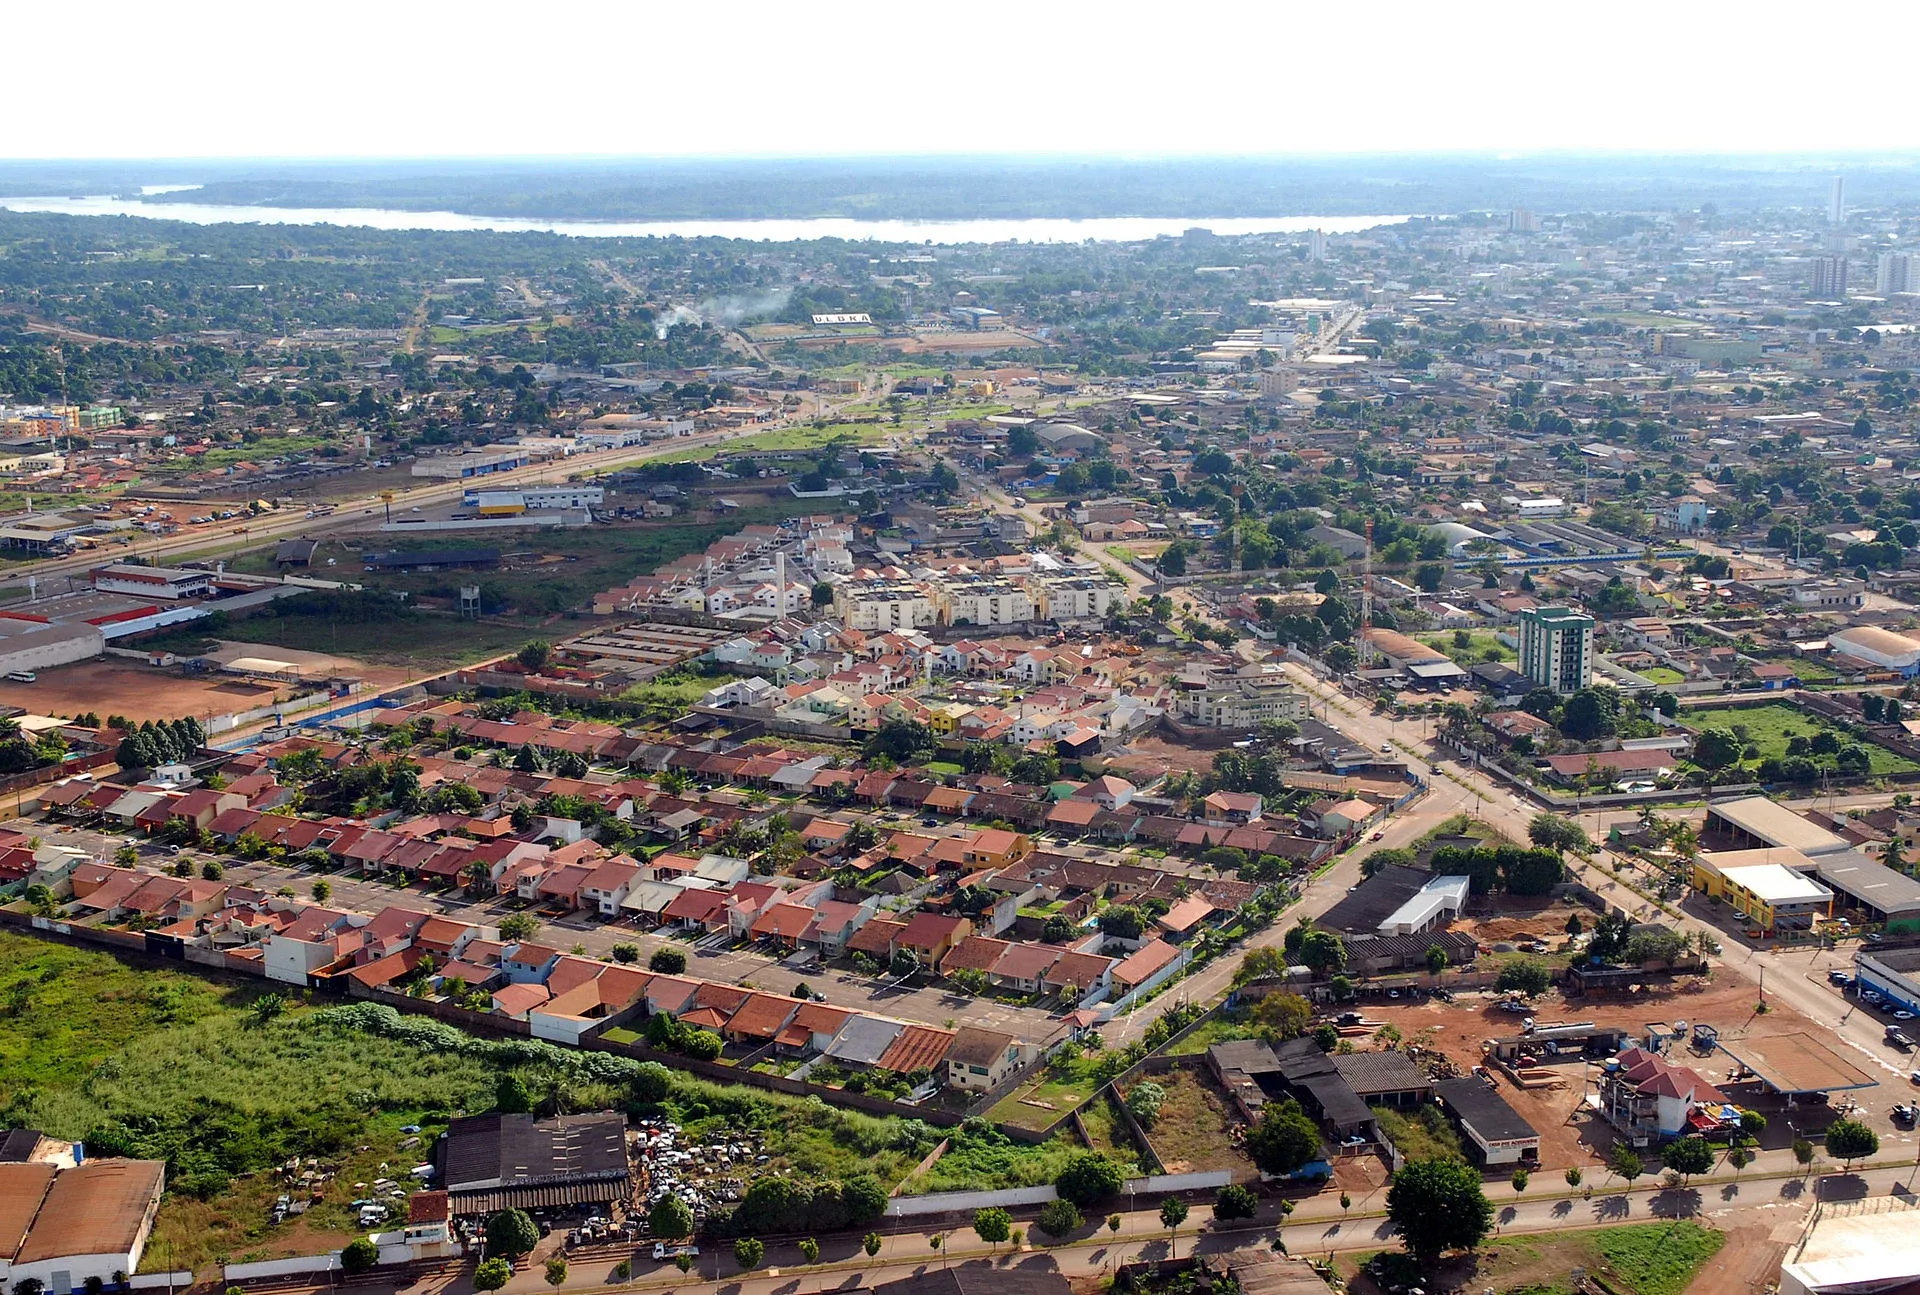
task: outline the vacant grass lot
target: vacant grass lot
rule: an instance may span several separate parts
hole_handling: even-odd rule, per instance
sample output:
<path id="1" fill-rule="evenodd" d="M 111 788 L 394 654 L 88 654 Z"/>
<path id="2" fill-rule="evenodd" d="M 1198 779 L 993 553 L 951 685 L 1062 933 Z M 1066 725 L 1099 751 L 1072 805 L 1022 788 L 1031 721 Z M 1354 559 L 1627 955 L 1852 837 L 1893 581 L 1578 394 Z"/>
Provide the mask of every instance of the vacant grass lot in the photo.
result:
<path id="1" fill-rule="evenodd" d="M 1679 717 L 1684 725 L 1696 731 L 1707 728 L 1745 729 L 1762 758 L 1784 758 L 1789 737 L 1799 735 L 1811 738 L 1824 731 L 1831 731 L 1841 736 L 1843 743 L 1849 740 L 1843 731 L 1823 719 L 1784 702 L 1752 707 L 1721 707 L 1681 710 Z M 1880 746 L 1862 740 L 1870 755 L 1872 774 L 1913 772 L 1919 765 Z"/>
<path id="2" fill-rule="evenodd" d="M 492 1109 L 499 1080 L 511 1070 L 545 1109 L 606 1109 L 623 1103 L 625 1087 L 604 1077 L 609 1059 L 484 1040 L 439 1026 L 439 1042 L 363 1027 L 353 1009 L 315 1010 L 259 984 L 235 984 L 0 930 L 0 1115 L 9 1127 L 38 1127 L 59 1138 L 85 1140 L 93 1152 L 166 1159 L 169 1187 L 145 1261 L 148 1268 L 205 1268 L 216 1260 L 271 1257 L 340 1247 L 355 1231 L 349 1205 L 376 1177 L 397 1177 L 425 1158 L 448 1117 Z M 875 1118 L 746 1088 L 678 1078 L 664 1109 L 696 1138 L 724 1129 L 758 1140 L 773 1172 L 839 1179 L 870 1172 L 890 1189 L 928 1152 L 934 1137 L 916 1121 Z M 1025 1182 L 1048 1181 L 1072 1147 L 1058 1140 L 1039 1148 L 968 1147 L 947 1173 L 956 1182 L 975 1170 Z M 267 1221 L 274 1196 L 291 1189 L 274 1169 L 296 1156 L 316 1158 L 333 1176 L 308 1214 L 276 1226 Z M 406 1146 L 409 1124 L 421 1124 L 420 1143 Z M 281 1012 L 255 1011 L 262 998 Z"/>
<path id="3" fill-rule="evenodd" d="M 1240 1122 L 1229 1113 L 1225 1096 L 1196 1070 L 1177 1069 L 1148 1079 L 1161 1085 L 1166 1097 L 1148 1136 L 1167 1173 L 1248 1168 L 1250 1162 L 1231 1145 L 1230 1130 Z"/>
<path id="4" fill-rule="evenodd" d="M 1680 1295 L 1726 1242 L 1724 1234 L 1689 1219 L 1501 1238 L 1468 1260 L 1449 1261 L 1436 1281 L 1441 1288 L 1490 1289 L 1509 1295 L 1575 1295 L 1577 1288 L 1570 1275 L 1575 1268 L 1583 1268 L 1622 1295 Z M 1350 1262 L 1356 1270 L 1371 1256 L 1357 1255 Z"/>
<path id="5" fill-rule="evenodd" d="M 836 440 L 849 440 L 862 444 L 875 444 L 885 439 L 888 430 L 881 425 L 865 423 L 833 423 L 823 427 L 797 426 L 734 437 L 715 444 L 689 447 L 650 457 L 651 461 L 664 463 L 700 461 L 724 454 L 729 456 L 753 452 L 798 451 L 820 448 Z"/>
<path id="6" fill-rule="evenodd" d="M 325 652 L 378 665 L 409 667 L 423 675 L 492 658 L 514 650 L 539 634 L 540 621 L 529 618 L 517 623 L 465 620 L 452 613 L 424 612 L 404 619 L 367 622 L 351 622 L 315 617 L 279 617 L 259 616 L 234 619 L 224 634 L 248 642 Z M 202 629 L 189 628 L 140 640 L 140 646 L 189 654 L 202 650 L 209 639 Z"/>
<path id="7" fill-rule="evenodd" d="M 1464 668 L 1490 661 L 1504 662 L 1514 660 L 1515 653 L 1499 643 L 1495 634 L 1489 631 L 1465 631 L 1466 645 L 1457 642 L 1455 632 L 1426 635 L 1420 641 L 1442 653 Z"/>

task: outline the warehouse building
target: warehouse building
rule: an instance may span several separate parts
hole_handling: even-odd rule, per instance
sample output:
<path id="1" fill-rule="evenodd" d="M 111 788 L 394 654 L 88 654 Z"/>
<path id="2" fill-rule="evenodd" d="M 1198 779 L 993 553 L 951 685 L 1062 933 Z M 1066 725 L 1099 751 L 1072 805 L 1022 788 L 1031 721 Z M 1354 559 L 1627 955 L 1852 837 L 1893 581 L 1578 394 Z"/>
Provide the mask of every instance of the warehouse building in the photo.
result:
<path id="1" fill-rule="evenodd" d="M 1475 1076 L 1439 1080 L 1434 1086 L 1434 1092 L 1442 1107 L 1474 1147 L 1477 1161 L 1484 1167 L 1529 1164 L 1538 1160 L 1540 1139 L 1536 1130 L 1485 1081 Z"/>
<path id="2" fill-rule="evenodd" d="M 1832 911 L 1853 914 L 1872 924 L 1884 923 L 1888 933 L 1920 931 L 1920 882 L 1868 857 L 1843 838 L 1816 825 L 1783 806 L 1756 795 L 1709 804 L 1703 840 L 1726 843 L 1745 856 L 1740 863 L 1777 863 L 1822 885 L 1834 893 Z"/>
<path id="3" fill-rule="evenodd" d="M 1855 954 L 1855 972 L 1860 989 L 1876 991 L 1885 997 L 1890 1009 L 1920 1013 L 1920 949 L 1863 949 Z"/>
<path id="4" fill-rule="evenodd" d="M 1852 660 L 1868 667 L 1893 671 L 1905 678 L 1911 678 L 1920 673 L 1920 639 L 1874 626 L 1857 626 L 1838 631 L 1829 636 L 1828 643 L 1834 656 Z"/>
<path id="5" fill-rule="evenodd" d="M 24 1281 L 37 1281 L 49 1295 L 67 1295 L 94 1280 L 111 1284 L 138 1270 L 164 1190 L 164 1162 L 107 1159 L 62 1169 L 45 1162 L 0 1162 L 0 1282 L 13 1289 Z"/>
<path id="6" fill-rule="evenodd" d="M 91 570 L 90 583 L 97 591 L 168 600 L 204 597 L 211 592 L 213 574 L 207 571 L 113 563 Z"/>
<path id="7" fill-rule="evenodd" d="M 1789 1248 L 1780 1270 L 1779 1295 L 1908 1295 L 1920 1287 L 1920 1247 L 1912 1243 L 1916 1230 L 1920 1230 L 1920 1207 L 1909 1197 L 1894 1196 L 1823 1204 Z"/>
<path id="8" fill-rule="evenodd" d="M 452 1120 L 437 1149 L 442 1179 L 454 1216 L 490 1214 L 503 1209 L 546 1209 L 629 1201 L 634 1182 L 626 1148 L 624 1117 L 615 1111 L 537 1119 L 529 1115 L 492 1114 Z"/>

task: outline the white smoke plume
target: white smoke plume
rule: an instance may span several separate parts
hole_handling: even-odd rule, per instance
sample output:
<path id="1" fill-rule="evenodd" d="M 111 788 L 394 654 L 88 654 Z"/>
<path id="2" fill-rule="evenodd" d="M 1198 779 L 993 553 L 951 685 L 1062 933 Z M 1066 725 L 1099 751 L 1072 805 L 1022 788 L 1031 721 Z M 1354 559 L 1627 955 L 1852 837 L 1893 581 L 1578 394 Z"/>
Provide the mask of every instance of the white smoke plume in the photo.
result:
<path id="1" fill-rule="evenodd" d="M 656 320 L 656 336 L 663 340 L 671 328 L 682 325 L 696 325 L 705 322 L 728 327 L 776 313 L 784 308 L 790 296 L 790 290 L 781 289 L 759 294 L 710 297 L 700 302 L 697 307 L 677 305 Z"/>

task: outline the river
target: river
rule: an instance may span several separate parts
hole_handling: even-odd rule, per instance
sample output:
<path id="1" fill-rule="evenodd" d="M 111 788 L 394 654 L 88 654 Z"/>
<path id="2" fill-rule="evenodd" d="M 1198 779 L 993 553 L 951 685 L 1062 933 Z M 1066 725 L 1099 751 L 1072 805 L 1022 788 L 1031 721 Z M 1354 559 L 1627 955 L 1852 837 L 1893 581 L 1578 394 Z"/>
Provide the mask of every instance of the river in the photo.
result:
<path id="1" fill-rule="evenodd" d="M 1027 243 L 1077 243 L 1085 241 L 1140 241 L 1201 228 L 1222 236 L 1298 233 L 1317 229 L 1329 234 L 1353 233 L 1406 220 L 1407 216 L 1137 217 L 927 220 L 867 220 L 851 218 L 607 221 L 498 217 L 443 211 L 415 211 L 369 208 L 306 208 L 178 202 L 155 203 L 104 195 L 81 197 L 0 197 L 0 208 L 12 211 L 89 216 L 135 216 L 207 225 L 233 223 L 348 226 L 387 230 L 534 232 L 585 238 L 630 237 L 728 238 L 772 242 L 838 239 L 910 244 Z M 192 186 L 147 186 L 147 192 L 174 191 Z"/>

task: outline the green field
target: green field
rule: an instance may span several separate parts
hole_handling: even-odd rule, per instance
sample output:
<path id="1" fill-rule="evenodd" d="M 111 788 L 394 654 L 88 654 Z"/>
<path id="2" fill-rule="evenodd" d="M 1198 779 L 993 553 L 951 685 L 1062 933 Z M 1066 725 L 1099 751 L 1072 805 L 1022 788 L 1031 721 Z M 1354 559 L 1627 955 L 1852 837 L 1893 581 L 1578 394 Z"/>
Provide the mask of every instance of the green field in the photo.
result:
<path id="1" fill-rule="evenodd" d="M 723 454 L 731 455 L 755 452 L 795 451 L 817 449 L 837 440 L 849 440 L 862 444 L 874 444 L 883 441 L 887 434 L 887 428 L 876 424 L 835 423 L 823 427 L 799 426 L 745 435 L 710 445 L 694 446 L 647 457 L 647 461 L 665 463 L 701 461 Z"/>
<path id="2" fill-rule="evenodd" d="M 1488 630 L 1462 631 L 1467 641 L 1465 645 L 1459 644 L 1455 631 L 1421 636 L 1420 641 L 1445 654 L 1456 664 L 1466 668 L 1489 661 L 1509 661 L 1514 659 L 1515 653 L 1498 642 L 1497 635 Z"/>
<path id="3" fill-rule="evenodd" d="M 148 1268 L 202 1268 L 222 1258 L 267 1257 L 337 1248 L 355 1231 L 349 1205 L 369 1181 L 421 1160 L 450 1115 L 491 1110 L 503 1076 L 517 1077 L 541 1109 L 592 1110 L 622 1105 L 632 1061 L 482 1038 L 368 1003 L 316 1011 L 259 983 L 235 984 L 0 930 L 0 1110 L 10 1127 L 35 1127 L 62 1139 L 84 1139 L 94 1152 L 167 1159 L 169 1188 L 144 1262 Z M 755 1139 L 771 1158 L 767 1170 L 842 1179 L 864 1171 L 891 1188 L 933 1147 L 933 1136 L 920 1122 L 869 1117 L 789 1097 L 675 1076 L 664 1109 L 696 1139 L 725 1128 Z M 278 1226 L 268 1223 L 270 1203 L 285 1187 L 272 1168 L 296 1156 L 314 1156 L 338 1174 L 308 1214 Z M 1067 1150 L 1050 1145 L 1003 1151 L 971 1146 L 940 1178 L 953 1182 L 974 1171 L 1041 1182 Z M 421 1145 L 403 1147 L 402 1125 L 422 1124 Z M 264 998 L 279 1014 L 254 1010 Z"/>
<path id="4" fill-rule="evenodd" d="M 1726 1242 L 1725 1234 L 1689 1219 L 1500 1237 L 1477 1251 L 1459 1282 L 1461 1288 L 1496 1290 L 1506 1295 L 1575 1295 L 1574 1269 L 1583 1268 L 1621 1295 L 1681 1295 Z M 1455 1260 L 1440 1281 L 1448 1286 L 1462 1265 Z M 1342 1263 L 1357 1270 L 1371 1257 L 1358 1254 Z M 1402 1251 L 1383 1252 L 1390 1264 L 1407 1263 Z"/>
<path id="5" fill-rule="evenodd" d="M 357 623 L 311 618 L 253 616 L 234 619 L 219 631 L 220 638 L 336 654 L 372 664 L 411 668 L 418 676 L 486 660 L 516 649 L 542 632 L 538 621 L 510 624 L 464 620 L 453 613 L 420 613 L 404 619 Z M 205 650 L 210 636 L 205 626 L 189 627 L 141 639 L 140 646 L 192 655 Z"/>
<path id="6" fill-rule="evenodd" d="M 1636 670 L 1636 673 L 1654 683 L 1668 686 L 1683 683 L 1685 676 L 1679 672 L 1663 665 Z"/>
<path id="7" fill-rule="evenodd" d="M 1837 726 L 1785 702 L 1775 702 L 1753 707 L 1717 707 L 1681 710 L 1679 717 L 1685 726 L 1696 731 L 1708 728 L 1745 729 L 1760 759 L 1785 758 L 1788 738 L 1794 735 L 1812 737 L 1824 731 L 1836 732 L 1843 742 L 1850 740 Z M 1914 762 L 1872 743 L 1862 741 L 1870 756 L 1872 774 L 1906 773 L 1920 768 Z"/>

